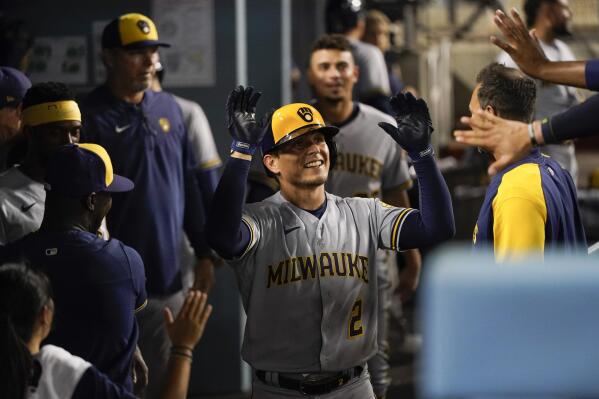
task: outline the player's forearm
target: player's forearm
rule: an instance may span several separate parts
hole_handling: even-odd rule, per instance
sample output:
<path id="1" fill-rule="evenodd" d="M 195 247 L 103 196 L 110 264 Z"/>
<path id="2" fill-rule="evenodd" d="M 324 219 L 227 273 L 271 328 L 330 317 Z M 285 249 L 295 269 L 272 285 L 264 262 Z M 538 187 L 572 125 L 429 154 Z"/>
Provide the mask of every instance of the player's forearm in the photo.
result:
<path id="1" fill-rule="evenodd" d="M 164 399 L 182 399 L 186 398 L 189 383 L 191 367 L 191 361 L 187 358 L 175 356 L 171 356 L 168 362 L 165 385 L 161 398 Z"/>
<path id="2" fill-rule="evenodd" d="M 583 88 L 587 87 L 586 76 L 585 77 L 586 61 L 557 61 L 555 62 L 547 62 L 538 68 L 538 72 L 534 74 L 536 78 L 553 83 L 558 84 L 578 87 Z"/>
<path id="3" fill-rule="evenodd" d="M 210 246 L 225 258 L 231 258 L 240 255 L 249 243 L 249 235 L 243 233 L 248 230 L 242 220 L 242 211 L 244 202 L 247 180 L 251 162 L 249 160 L 231 157 L 226 164 L 224 171 L 214 195 L 210 211 L 207 218 L 206 230 L 211 233 L 207 236 Z"/>
<path id="4" fill-rule="evenodd" d="M 451 198 L 447 185 L 438 168 L 433 157 L 429 155 L 413 163 L 419 183 L 420 203 L 420 210 L 408 215 L 401 231 L 399 240 L 402 249 L 425 247 L 450 239 L 455 233 L 455 225 Z"/>
<path id="5" fill-rule="evenodd" d="M 200 189 L 205 209 L 210 209 L 211 201 L 219 181 L 220 173 L 220 167 L 209 169 L 208 170 L 202 169 L 196 170 L 196 178 L 198 182 Z"/>
<path id="6" fill-rule="evenodd" d="M 594 95 L 584 102 L 550 118 L 550 119 L 542 124 L 542 130 L 545 143 L 558 143 L 570 139 L 588 137 L 599 134 L 599 112 L 596 111 L 599 109 L 599 95 Z"/>

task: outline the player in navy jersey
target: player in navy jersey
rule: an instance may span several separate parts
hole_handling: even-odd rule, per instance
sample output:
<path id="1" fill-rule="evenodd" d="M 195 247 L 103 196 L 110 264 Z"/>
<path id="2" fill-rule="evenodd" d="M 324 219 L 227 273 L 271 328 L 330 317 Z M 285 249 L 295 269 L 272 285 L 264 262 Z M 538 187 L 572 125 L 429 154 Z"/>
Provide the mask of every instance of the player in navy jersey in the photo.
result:
<path id="1" fill-rule="evenodd" d="M 212 254 L 204 239 L 202 195 L 195 174 L 198 166 L 190 145 L 181 109 L 169 93 L 151 91 L 149 87 L 154 73 L 158 46 L 169 46 L 160 40 L 154 22 L 144 15 L 132 13 L 122 15 L 105 26 L 102 36 L 102 58 L 107 71 L 107 82 L 93 90 L 82 103 L 83 125 L 82 141 L 99 144 L 106 148 L 119 172 L 136 183 L 135 190 L 114 200 L 113 209 L 107 220 L 111 234 L 136 250 L 144 261 L 147 277 L 148 304 L 146 310 L 137 317 L 140 327 L 139 345 L 153 379 L 149 387 L 149 399 L 157 391 L 168 360 L 168 338 L 162 324 L 162 310 L 165 305 L 178 310 L 184 298 L 180 252 L 184 231 L 193 248 L 195 257 L 194 268 L 194 287 L 208 293 L 214 282 Z"/>
<path id="2" fill-rule="evenodd" d="M 586 247 L 585 235 L 578 208 L 575 186 L 570 175 L 554 160 L 541 154 L 539 150 L 535 148 L 522 160 L 510 164 L 502 171 L 492 178 L 474 230 L 473 239 L 475 247 L 492 245 L 496 259 L 503 260 L 516 258 L 530 254 L 543 256 L 545 249 L 558 248 L 568 251 L 584 251 Z M 494 63 L 484 68 L 477 77 L 477 83 L 469 106 L 472 113 L 480 110 L 503 117 L 512 118 L 528 124 L 532 118 L 535 97 L 535 83 L 518 70 Z M 496 159 L 498 154 L 491 153 Z"/>
<path id="3" fill-rule="evenodd" d="M 129 191 L 134 187 L 131 181 L 113 173 L 110 158 L 101 146 L 94 144 L 70 144 L 58 148 L 49 158 L 47 168 L 47 191 L 46 206 L 40 229 L 0 249 L 0 261 L 15 260 L 24 258 L 41 267 L 48 276 L 54 288 L 57 316 L 54 328 L 48 339 L 48 343 L 60 346 L 94 364 L 116 383 L 132 392 L 133 386 L 131 375 L 132 359 L 137 346 L 138 329 L 134 314 L 146 305 L 145 275 L 143 263 L 137 252 L 116 239 L 105 240 L 96 234 L 102 220 L 110 209 L 112 200 L 111 192 Z"/>

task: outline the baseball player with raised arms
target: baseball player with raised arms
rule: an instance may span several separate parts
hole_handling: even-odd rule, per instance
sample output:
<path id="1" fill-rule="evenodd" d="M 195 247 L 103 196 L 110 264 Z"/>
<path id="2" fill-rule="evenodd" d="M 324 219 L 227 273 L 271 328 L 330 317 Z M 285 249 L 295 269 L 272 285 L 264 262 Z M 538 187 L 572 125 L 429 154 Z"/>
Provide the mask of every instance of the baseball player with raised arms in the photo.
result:
<path id="1" fill-rule="evenodd" d="M 421 192 L 420 210 L 393 207 L 373 198 L 342 198 L 326 193 L 324 185 L 337 154 L 332 137 L 339 131 L 336 127 L 326 126 L 319 112 L 308 104 L 289 104 L 276 110 L 271 117 L 256 123 L 255 110 L 260 94 L 251 88 L 238 87 L 231 93 L 227 102 L 228 129 L 233 138 L 231 153 L 216 191 L 206 227 L 211 233 L 209 243 L 219 254 L 228 259 L 236 274 L 247 318 L 242 356 L 254 369 L 253 393 L 256 398 L 300 397 L 310 395 L 326 398 L 374 398 L 365 362 L 377 352 L 377 285 L 375 261 L 378 248 L 399 250 L 437 243 L 452 237 L 455 229 L 449 191 L 436 165 L 430 143 L 432 128 L 426 104 L 410 95 L 399 95 L 390 99 L 397 116 L 397 127 L 384 122 L 378 124 L 406 150 L 414 161 Z M 244 190 L 252 156 L 260 145 L 264 166 L 279 180 L 281 190 L 265 200 L 244 206 Z"/>
<path id="2" fill-rule="evenodd" d="M 368 105 L 353 100 L 352 90 L 359 78 L 359 71 L 352 55 L 350 42 L 342 35 L 335 34 L 321 36 L 312 46 L 307 75 L 315 100 L 313 104 L 321 113 L 327 123 L 332 123 L 340 129 L 335 137 L 338 153 L 336 165 L 330 174 L 325 187 L 327 192 L 343 197 L 359 197 L 378 198 L 393 206 L 411 207 L 406 191 L 412 184 L 405 158 L 393 139 L 377 126 L 378 122 L 396 123 L 392 117 Z M 390 273 L 397 275 L 396 255 L 389 251 L 379 250 L 376 259 L 379 292 L 378 341 L 378 353 L 367 363 L 375 394 L 379 398 L 384 397 L 391 382 L 389 360 L 388 323 L 393 286 Z M 402 301 L 407 300 L 417 288 L 421 266 L 420 252 L 416 249 L 404 252 L 405 265 L 399 279 L 399 288 Z"/>

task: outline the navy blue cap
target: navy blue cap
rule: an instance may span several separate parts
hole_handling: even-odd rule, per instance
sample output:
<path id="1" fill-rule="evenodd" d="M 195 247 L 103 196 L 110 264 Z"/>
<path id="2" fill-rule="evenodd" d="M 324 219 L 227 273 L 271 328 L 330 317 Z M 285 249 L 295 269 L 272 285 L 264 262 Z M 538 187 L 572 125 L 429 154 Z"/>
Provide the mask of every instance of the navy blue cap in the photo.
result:
<path id="1" fill-rule="evenodd" d="M 29 79 L 20 71 L 14 68 L 4 66 L 0 66 L 0 108 L 8 106 L 16 106 L 21 103 L 27 91 L 32 85 Z"/>
<path id="2" fill-rule="evenodd" d="M 113 174 L 111 161 L 105 149 L 98 144 L 70 144 L 60 147 L 52 153 L 48 162 L 46 173 L 47 190 L 71 197 L 81 197 L 94 192 L 125 192 L 134 189 L 134 183 L 126 177 Z"/>

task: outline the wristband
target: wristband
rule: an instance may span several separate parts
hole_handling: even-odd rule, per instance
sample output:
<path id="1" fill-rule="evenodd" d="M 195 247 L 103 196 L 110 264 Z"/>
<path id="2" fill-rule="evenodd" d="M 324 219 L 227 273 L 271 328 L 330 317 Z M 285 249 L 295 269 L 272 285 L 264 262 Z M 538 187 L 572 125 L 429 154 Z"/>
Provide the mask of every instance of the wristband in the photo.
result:
<path id="1" fill-rule="evenodd" d="M 173 356 L 178 357 L 182 357 L 188 359 L 191 363 L 193 359 L 193 355 L 191 353 L 184 351 L 177 350 L 173 348 L 171 348 L 170 355 Z"/>
<path id="2" fill-rule="evenodd" d="M 171 348 L 171 350 L 181 350 L 185 351 L 186 350 L 190 352 L 191 353 L 193 352 L 193 348 L 188 346 L 182 345 L 173 345 Z"/>
<path id="3" fill-rule="evenodd" d="M 538 143 L 536 139 L 534 130 L 533 123 L 529 123 L 528 126 L 528 133 L 532 147 L 534 148 L 538 147 Z"/>
<path id="4" fill-rule="evenodd" d="M 424 150 L 417 152 L 408 152 L 408 154 L 410 158 L 413 162 L 417 162 L 417 161 L 429 156 L 433 157 L 434 155 L 434 149 L 430 146 Z"/>
<path id="5" fill-rule="evenodd" d="M 544 118 L 541 122 L 541 130 L 545 144 L 550 144 L 558 142 L 558 141 L 555 136 L 552 125 L 551 121 L 552 120 L 548 118 Z"/>
<path id="6" fill-rule="evenodd" d="M 237 152 L 252 156 L 255 153 L 257 146 L 256 144 L 249 143 L 241 141 L 234 139 L 231 145 L 231 152 Z"/>

